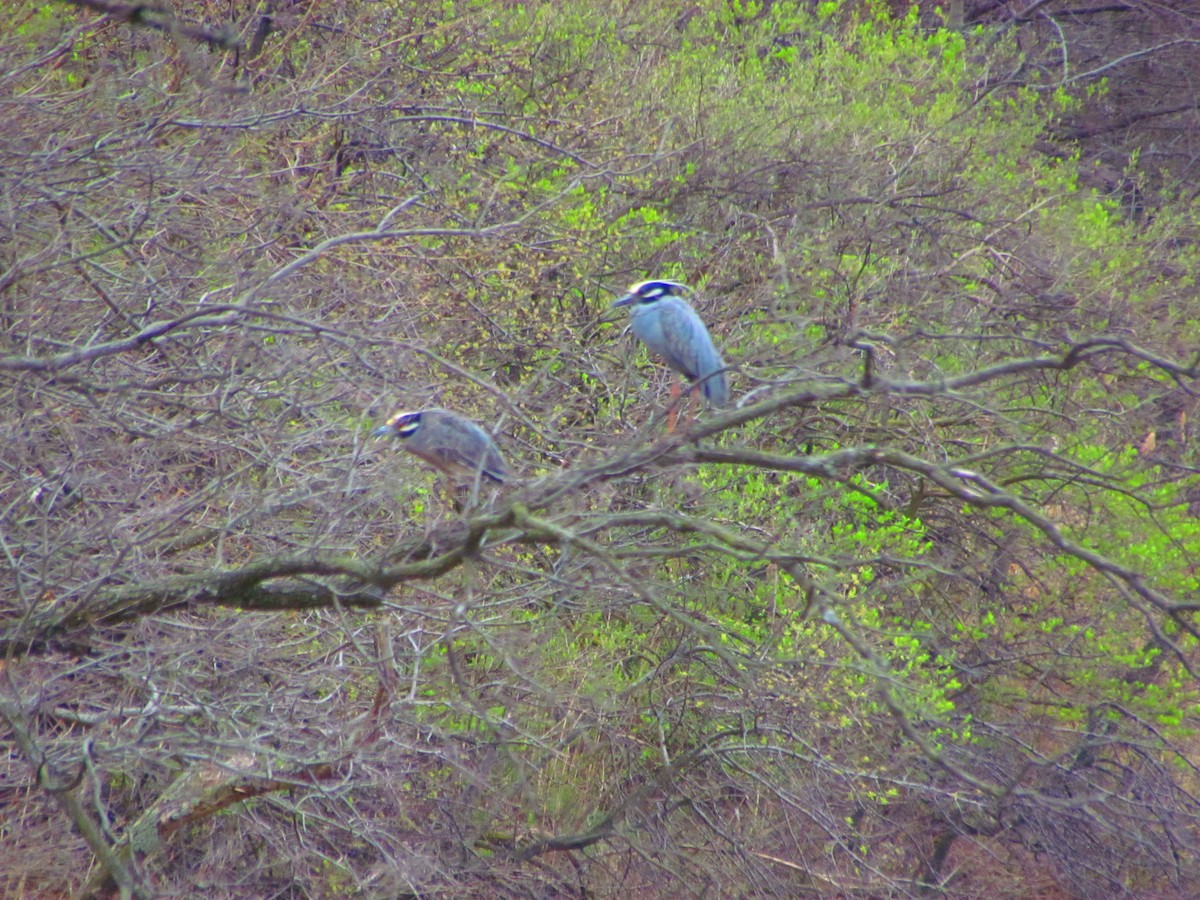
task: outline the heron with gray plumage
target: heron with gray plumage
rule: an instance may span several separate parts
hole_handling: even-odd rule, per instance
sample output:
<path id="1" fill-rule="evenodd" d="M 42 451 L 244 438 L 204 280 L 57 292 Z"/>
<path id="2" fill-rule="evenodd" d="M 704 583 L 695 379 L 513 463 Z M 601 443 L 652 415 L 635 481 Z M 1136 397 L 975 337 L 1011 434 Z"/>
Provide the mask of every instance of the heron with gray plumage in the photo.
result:
<path id="1" fill-rule="evenodd" d="M 464 486 L 487 480 L 501 485 L 510 476 L 505 462 L 491 436 L 472 420 L 446 409 L 431 408 L 423 410 L 397 413 L 370 433 L 374 437 L 393 436 L 401 440 L 403 449 L 427 462 L 445 474 L 457 486 Z"/>
<path id="2" fill-rule="evenodd" d="M 692 394 L 701 391 L 712 406 L 723 407 L 730 401 L 724 363 L 704 323 L 682 295 L 689 289 L 680 283 L 662 280 L 652 280 L 634 284 L 612 306 L 631 306 L 631 329 L 652 353 L 693 383 Z M 679 396 L 679 386 L 672 380 L 672 401 Z M 673 417 L 668 427 L 673 429 Z"/>

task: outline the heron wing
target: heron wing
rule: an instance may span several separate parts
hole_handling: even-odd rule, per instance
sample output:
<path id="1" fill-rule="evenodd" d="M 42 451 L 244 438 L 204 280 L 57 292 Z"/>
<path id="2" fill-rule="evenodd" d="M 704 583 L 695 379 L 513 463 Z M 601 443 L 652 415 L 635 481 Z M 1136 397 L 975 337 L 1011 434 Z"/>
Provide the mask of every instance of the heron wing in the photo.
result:
<path id="1" fill-rule="evenodd" d="M 702 389 L 707 399 L 716 406 L 721 406 L 728 402 L 728 387 L 723 370 L 724 364 L 703 321 L 685 301 L 664 302 L 661 310 L 662 350 L 668 364 L 692 380 L 702 380 Z"/>
<path id="2" fill-rule="evenodd" d="M 505 463 L 498 449 L 486 432 L 472 423 L 463 421 L 458 424 L 459 439 L 456 447 L 446 447 L 442 451 L 445 456 L 472 474 L 481 469 L 484 476 L 498 483 L 503 483 L 509 474 Z"/>

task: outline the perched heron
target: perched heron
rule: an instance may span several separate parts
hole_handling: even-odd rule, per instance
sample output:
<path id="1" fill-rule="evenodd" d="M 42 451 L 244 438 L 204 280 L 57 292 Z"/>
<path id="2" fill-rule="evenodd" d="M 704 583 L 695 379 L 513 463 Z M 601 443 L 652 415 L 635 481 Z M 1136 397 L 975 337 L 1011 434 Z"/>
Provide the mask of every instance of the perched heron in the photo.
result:
<path id="1" fill-rule="evenodd" d="M 634 333 L 654 354 L 662 358 L 670 368 L 680 373 L 693 382 L 693 395 L 699 388 L 712 406 L 721 407 L 729 403 L 729 393 L 724 364 L 703 322 L 681 294 L 688 288 L 676 282 L 652 280 L 632 285 L 627 293 L 614 302 L 613 306 L 631 306 L 631 326 Z M 679 396 L 679 385 L 672 380 L 672 400 Z M 668 427 L 673 429 L 673 417 Z"/>
<path id="2" fill-rule="evenodd" d="M 492 438 L 476 423 L 465 417 L 445 409 L 431 408 L 418 411 L 399 412 L 370 433 L 375 437 L 393 435 L 403 441 L 402 448 L 444 472 L 456 486 L 470 485 L 483 478 L 501 485 L 510 476 L 506 465 Z"/>

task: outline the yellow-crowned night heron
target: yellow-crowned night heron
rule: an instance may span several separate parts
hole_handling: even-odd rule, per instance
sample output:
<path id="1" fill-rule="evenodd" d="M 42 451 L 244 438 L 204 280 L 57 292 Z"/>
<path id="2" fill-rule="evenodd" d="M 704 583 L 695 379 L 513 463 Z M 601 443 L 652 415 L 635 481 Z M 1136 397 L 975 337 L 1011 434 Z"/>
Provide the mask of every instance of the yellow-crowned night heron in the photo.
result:
<path id="1" fill-rule="evenodd" d="M 662 358 L 667 365 L 693 382 L 693 393 L 698 387 L 712 406 L 721 407 L 729 402 L 729 393 L 724 364 L 703 322 L 681 294 L 688 290 L 683 284 L 660 280 L 652 280 L 633 285 L 612 306 L 631 306 L 631 326 L 634 333 L 654 354 Z M 672 381 L 672 399 L 678 396 L 678 385 Z"/>
<path id="2" fill-rule="evenodd" d="M 432 408 L 418 411 L 397 413 L 370 433 L 375 437 L 394 436 L 402 440 L 402 448 L 426 461 L 444 473 L 457 485 L 468 485 L 485 479 L 500 484 L 510 477 L 506 465 L 492 438 L 473 421 L 446 409 Z"/>

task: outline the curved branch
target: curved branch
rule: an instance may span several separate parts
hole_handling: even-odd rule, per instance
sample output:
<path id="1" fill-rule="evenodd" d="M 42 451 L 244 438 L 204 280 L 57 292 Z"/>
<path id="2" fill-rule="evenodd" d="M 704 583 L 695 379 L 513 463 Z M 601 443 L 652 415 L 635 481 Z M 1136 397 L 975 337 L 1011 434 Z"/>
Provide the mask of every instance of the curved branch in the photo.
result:
<path id="1" fill-rule="evenodd" d="M 66 368 L 139 348 L 149 342 L 178 330 L 186 328 L 215 327 L 234 323 L 251 310 L 243 305 L 226 305 L 202 308 L 172 319 L 151 324 L 132 336 L 46 357 L 9 356 L 0 358 L 0 371 L 22 372 L 54 372 Z"/>

